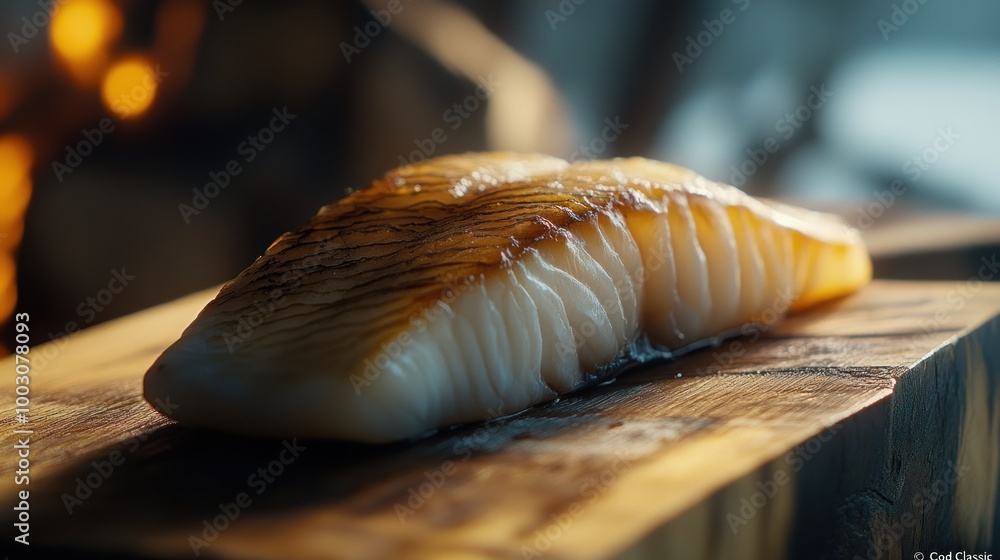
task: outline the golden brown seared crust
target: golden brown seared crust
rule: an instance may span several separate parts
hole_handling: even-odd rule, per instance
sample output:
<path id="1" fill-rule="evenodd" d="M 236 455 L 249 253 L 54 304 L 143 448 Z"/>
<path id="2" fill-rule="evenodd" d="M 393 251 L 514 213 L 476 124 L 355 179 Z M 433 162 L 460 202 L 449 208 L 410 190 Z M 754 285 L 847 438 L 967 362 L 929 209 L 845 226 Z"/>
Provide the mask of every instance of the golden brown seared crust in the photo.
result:
<path id="1" fill-rule="evenodd" d="M 367 350 L 408 326 L 414 316 L 460 286 L 516 259 L 540 240 L 557 237 L 573 224 L 612 210 L 666 212 L 670 196 L 708 198 L 726 206 L 743 206 L 780 224 L 840 243 L 853 242 L 849 229 L 825 223 L 818 224 L 772 209 L 727 186 L 711 183 L 682 168 L 640 159 L 599 161 L 574 164 L 546 156 L 496 153 L 441 157 L 391 173 L 322 210 L 303 227 L 280 237 L 260 258 L 226 285 L 193 326 L 210 346 L 225 347 L 235 354 L 244 343 L 259 349 L 282 347 L 282 355 L 321 353 L 341 359 L 364 355 Z M 240 317 L 250 326 L 238 331 Z"/>
<path id="2" fill-rule="evenodd" d="M 177 341 L 147 371 L 143 386 L 149 403 L 172 397 L 179 408 L 161 411 L 186 424 L 257 435 L 331 437 L 381 443 L 414 436 L 441 426 L 484 419 L 500 404 L 519 411 L 616 371 L 625 363 L 660 358 L 729 332 L 769 310 L 772 317 L 853 291 L 870 279 L 871 263 L 857 233 L 831 217 L 753 199 L 732 187 L 710 182 L 683 168 L 639 158 L 571 163 L 547 156 L 491 153 L 441 157 L 396 171 L 318 212 L 304 227 L 283 236 L 224 288 Z"/>

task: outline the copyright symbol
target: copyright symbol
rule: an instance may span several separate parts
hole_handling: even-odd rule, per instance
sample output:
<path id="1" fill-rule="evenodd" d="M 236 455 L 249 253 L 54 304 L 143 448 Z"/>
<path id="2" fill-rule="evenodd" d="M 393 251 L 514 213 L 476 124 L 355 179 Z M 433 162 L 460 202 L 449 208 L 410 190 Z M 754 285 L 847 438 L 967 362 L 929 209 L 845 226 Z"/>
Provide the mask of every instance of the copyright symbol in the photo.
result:
<path id="1" fill-rule="evenodd" d="M 921 552 L 917 552 L 915 553 L 914 554 L 914 560 L 923 560 L 924 558 L 924 554 Z"/>

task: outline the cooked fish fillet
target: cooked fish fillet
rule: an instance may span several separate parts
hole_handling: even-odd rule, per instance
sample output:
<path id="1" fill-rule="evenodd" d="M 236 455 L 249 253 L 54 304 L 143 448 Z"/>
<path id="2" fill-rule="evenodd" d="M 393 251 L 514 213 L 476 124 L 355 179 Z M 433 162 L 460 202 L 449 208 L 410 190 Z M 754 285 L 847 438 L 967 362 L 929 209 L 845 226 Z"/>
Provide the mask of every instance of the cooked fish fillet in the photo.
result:
<path id="1" fill-rule="evenodd" d="M 178 407 L 163 411 L 182 423 L 250 434 L 334 438 L 380 443 L 419 435 L 435 428 L 515 412 L 611 374 L 630 363 L 661 358 L 746 324 L 851 292 L 869 281 L 872 266 L 858 233 L 829 216 L 751 198 L 733 187 L 714 183 L 678 166 L 637 158 L 573 163 L 542 155 L 483 153 L 441 157 L 395 171 L 320 211 L 305 227 L 280 237 L 261 257 L 229 283 L 145 375 L 145 396 L 150 403 L 171 402 Z"/>

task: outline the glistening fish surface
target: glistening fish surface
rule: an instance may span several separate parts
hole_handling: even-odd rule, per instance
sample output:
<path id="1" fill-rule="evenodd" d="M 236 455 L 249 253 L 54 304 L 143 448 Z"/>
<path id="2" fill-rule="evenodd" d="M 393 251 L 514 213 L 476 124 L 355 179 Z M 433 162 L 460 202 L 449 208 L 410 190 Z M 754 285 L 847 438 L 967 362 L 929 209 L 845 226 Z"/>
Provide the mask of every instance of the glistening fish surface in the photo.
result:
<path id="1" fill-rule="evenodd" d="M 753 198 L 676 166 L 639 158 L 570 163 L 550 156 L 504 153 L 474 153 L 442 157 L 398 169 L 319 212 L 306 226 L 278 238 L 265 253 L 227 285 L 145 375 L 145 396 L 151 403 L 168 396 L 179 406 L 168 414 L 182 423 L 256 435 L 319 437 L 381 442 L 413 437 L 436 428 L 521 410 L 616 373 L 628 364 L 670 357 L 677 351 L 726 334 L 772 307 L 776 298 L 786 298 L 794 311 L 854 291 L 871 279 L 871 261 L 858 233 L 834 217 Z"/>

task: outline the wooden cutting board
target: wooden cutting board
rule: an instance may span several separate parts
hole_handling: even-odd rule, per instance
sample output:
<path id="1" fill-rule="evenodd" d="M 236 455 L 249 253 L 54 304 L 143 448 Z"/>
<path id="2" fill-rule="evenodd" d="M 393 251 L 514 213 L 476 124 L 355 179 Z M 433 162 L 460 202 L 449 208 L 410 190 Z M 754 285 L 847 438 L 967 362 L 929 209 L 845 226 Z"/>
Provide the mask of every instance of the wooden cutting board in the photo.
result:
<path id="1" fill-rule="evenodd" d="M 1000 465 L 1000 286 L 972 280 L 960 283 L 877 282 L 857 294 L 669 363 L 662 363 L 518 415 L 448 430 L 418 442 L 376 446 L 335 442 L 246 438 L 177 426 L 153 411 L 141 398 L 142 375 L 160 351 L 173 341 L 216 290 L 208 290 L 32 349 L 31 406 L 27 424 L 14 420 L 13 357 L 0 362 L 7 378 L 0 425 L 13 446 L 17 429 L 30 429 L 30 485 L 15 485 L 16 457 L 10 445 L 3 456 L 0 486 L 10 506 L 3 509 L 10 558 L 30 557 L 13 540 L 16 491 L 29 490 L 30 551 L 68 557 L 235 558 L 727 558 L 909 558 L 934 551 L 996 552 L 1000 531 L 997 494 Z"/>

